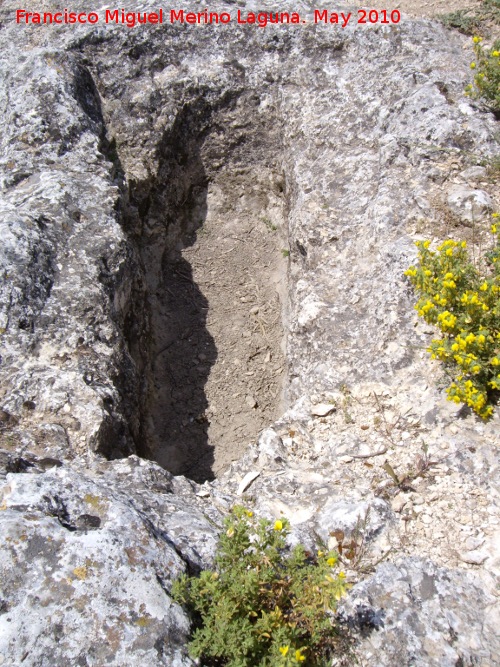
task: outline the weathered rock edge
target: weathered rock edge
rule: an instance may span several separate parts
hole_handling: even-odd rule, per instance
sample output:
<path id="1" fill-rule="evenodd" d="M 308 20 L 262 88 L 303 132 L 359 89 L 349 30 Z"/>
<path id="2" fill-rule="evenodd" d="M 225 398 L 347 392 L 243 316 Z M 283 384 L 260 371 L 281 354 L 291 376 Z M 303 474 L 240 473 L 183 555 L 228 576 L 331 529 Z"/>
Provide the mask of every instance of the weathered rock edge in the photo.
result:
<path id="1" fill-rule="evenodd" d="M 167 596 L 171 580 L 185 568 L 194 571 L 211 563 L 222 515 L 233 501 L 240 480 L 249 469 L 259 472 L 244 499 L 269 516 L 283 512 L 293 518 L 293 537 L 312 545 L 339 529 L 352 533 L 360 516 L 373 556 L 396 543 L 395 553 L 354 589 L 345 609 L 346 619 L 360 635 L 359 656 L 365 665 L 497 665 L 500 653 L 495 632 L 494 577 L 497 573 L 492 531 L 469 535 L 486 547 L 459 569 L 440 565 L 440 555 L 424 542 L 398 543 L 402 519 L 386 497 L 377 497 L 365 471 L 348 467 L 345 460 L 381 443 L 357 429 L 368 408 L 347 407 L 345 385 L 356 399 L 383 393 L 415 428 L 394 433 L 390 461 L 397 461 L 423 435 L 437 452 L 444 443 L 451 450 L 443 476 L 458 474 L 474 491 L 483 491 L 492 517 L 498 419 L 487 427 L 457 416 L 427 381 L 430 371 L 418 352 L 430 335 L 413 327 L 410 296 L 400 274 L 412 257 L 411 234 L 439 219 L 437 204 L 446 194 L 449 175 L 443 154 L 461 161 L 463 152 L 492 155 L 495 121 L 461 98 L 468 65 L 460 39 L 427 22 L 408 22 L 396 27 L 341 31 L 304 26 L 259 30 L 163 27 L 133 32 L 120 28 L 21 28 L 12 24 L 13 3 L 2 5 L 1 179 L 2 275 L 2 470 L 2 586 L 0 606 L 0 653 L 5 665 L 191 665 L 185 650 L 189 619 Z M 205 179 L 228 163 L 242 168 L 261 163 L 285 174 L 290 240 L 288 343 L 290 409 L 222 480 L 201 487 L 134 456 L 142 439 L 141 400 L 147 390 L 148 371 L 145 248 L 175 244 L 193 219 L 183 204 L 200 173 L 190 171 L 201 153 Z M 339 409 L 332 416 L 314 407 L 330 402 Z"/>

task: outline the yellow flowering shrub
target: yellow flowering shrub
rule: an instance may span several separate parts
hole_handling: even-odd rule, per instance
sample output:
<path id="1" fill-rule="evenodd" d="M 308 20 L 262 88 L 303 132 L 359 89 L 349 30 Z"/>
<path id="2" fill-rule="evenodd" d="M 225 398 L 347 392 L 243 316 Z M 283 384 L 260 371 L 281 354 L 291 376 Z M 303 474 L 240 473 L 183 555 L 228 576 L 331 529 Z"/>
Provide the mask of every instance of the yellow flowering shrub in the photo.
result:
<path id="1" fill-rule="evenodd" d="M 348 588 L 344 573 L 338 570 L 338 556 L 336 552 L 320 551 L 315 554 L 308 553 L 300 544 L 290 551 L 285 544 L 290 525 L 285 518 L 272 523 L 264 519 L 257 520 L 252 513 L 237 505 L 225 521 L 214 569 L 201 572 L 199 577 L 181 576 L 174 584 L 172 596 L 192 614 L 195 628 L 189 648 L 191 656 L 202 659 L 205 666 L 246 667 L 289 667 L 300 665 L 311 667 L 328 667 L 345 634 L 341 635 L 335 615 L 336 605 Z"/>
<path id="2" fill-rule="evenodd" d="M 482 43 L 482 38 L 478 36 L 473 36 L 473 46 L 475 54 L 475 59 L 470 66 L 474 73 L 474 79 L 473 84 L 468 85 L 465 91 L 467 95 L 475 99 L 483 98 L 495 113 L 500 113 L 500 40 L 498 40 L 489 48 L 485 48 Z"/>
<path id="3" fill-rule="evenodd" d="M 470 261 L 465 241 L 446 240 L 435 250 L 431 250 L 429 241 L 416 241 L 419 252 L 417 265 L 410 266 L 406 273 L 420 298 L 415 307 L 421 317 L 441 330 L 442 336 L 433 340 L 429 348 L 432 358 L 441 360 L 454 378 L 447 389 L 448 399 L 457 403 L 464 402 L 483 418 L 490 417 L 499 395 L 500 385 L 500 217 L 495 212 L 491 231 L 494 237 L 494 247 L 484 258 L 484 268 L 480 271 Z"/>

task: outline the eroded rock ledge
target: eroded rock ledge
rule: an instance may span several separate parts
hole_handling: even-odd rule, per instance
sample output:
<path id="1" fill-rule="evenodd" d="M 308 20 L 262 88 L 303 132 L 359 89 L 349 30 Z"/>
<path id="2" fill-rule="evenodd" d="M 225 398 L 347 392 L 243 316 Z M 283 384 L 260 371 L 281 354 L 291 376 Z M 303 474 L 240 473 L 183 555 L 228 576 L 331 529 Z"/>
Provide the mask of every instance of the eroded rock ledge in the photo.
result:
<path id="1" fill-rule="evenodd" d="M 468 63 L 462 39 L 429 22 L 403 21 L 399 26 L 337 29 L 299 25 L 250 30 L 245 26 L 72 27 L 30 28 L 13 25 L 14 4 L 2 4 L 1 113 L 1 381 L 0 446 L 2 451 L 0 653 L 4 665 L 192 665 L 185 648 L 190 621 L 167 595 L 172 579 L 183 570 L 195 571 L 211 563 L 223 514 L 237 498 L 269 517 L 283 513 L 293 521 L 293 537 L 311 545 L 363 529 L 365 574 L 348 573 L 357 583 L 342 612 L 358 637 L 363 665 L 498 666 L 496 578 L 498 574 L 497 449 L 498 417 L 485 425 L 445 401 L 436 379 L 440 372 L 423 353 L 433 332 L 415 324 L 409 287 L 400 276 L 415 255 L 411 241 L 422 235 L 440 238 L 451 232 L 471 237 L 470 206 L 461 217 L 456 201 L 483 201 L 474 213 L 476 240 L 486 231 L 488 209 L 500 204 L 479 159 L 495 153 L 495 119 L 463 98 Z M 210 319 L 210 305 L 195 261 L 205 233 L 212 253 L 233 253 L 237 243 L 250 258 L 239 273 L 212 276 L 214 300 L 218 284 L 247 309 L 224 352 Z M 381 465 L 387 461 L 398 474 L 422 471 L 405 490 L 397 489 Z M 264 428 L 258 439 L 239 436 L 234 421 L 222 419 L 232 410 L 254 435 Z M 187 331 L 198 321 L 194 360 L 185 344 L 179 321 Z M 217 400 L 217 384 L 237 384 L 231 401 Z M 246 472 L 260 473 L 240 498 L 236 491 Z M 230 354 L 249 339 L 248 359 Z M 281 318 L 286 339 L 286 361 L 282 361 Z M 214 463 L 213 444 L 226 453 Z M 173 396 L 183 382 L 193 389 Z M 171 350 L 158 368 L 158 355 Z M 239 278 L 231 295 L 231 275 Z"/>

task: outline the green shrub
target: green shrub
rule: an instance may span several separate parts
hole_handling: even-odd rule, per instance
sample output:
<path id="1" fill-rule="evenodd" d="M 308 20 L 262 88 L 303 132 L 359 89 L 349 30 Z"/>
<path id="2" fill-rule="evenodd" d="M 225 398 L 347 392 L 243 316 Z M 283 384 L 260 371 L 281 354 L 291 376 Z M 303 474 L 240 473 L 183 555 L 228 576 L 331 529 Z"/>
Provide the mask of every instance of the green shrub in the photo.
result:
<path id="1" fill-rule="evenodd" d="M 483 0 L 480 4 L 473 7 L 462 9 L 446 14 L 440 16 L 439 18 L 446 26 L 456 29 L 464 34 L 471 35 L 489 32 L 490 26 L 494 26 L 500 24 L 500 0 Z"/>
<path id="2" fill-rule="evenodd" d="M 494 112 L 500 113 L 500 40 L 496 41 L 491 48 L 485 48 L 482 44 L 482 38 L 474 35 L 473 40 L 475 56 L 475 61 L 471 63 L 470 67 L 475 71 L 474 82 L 466 87 L 466 94 L 475 99 L 483 99 Z"/>
<path id="3" fill-rule="evenodd" d="M 470 262 L 466 241 L 447 240 L 434 251 L 430 249 L 430 241 L 416 241 L 419 252 L 417 266 L 411 266 L 405 273 L 410 279 L 420 297 L 415 307 L 420 315 L 429 323 L 437 326 L 443 334 L 441 338 L 433 340 L 429 349 L 431 356 L 444 362 L 454 379 L 446 390 L 449 399 L 457 403 L 464 402 L 483 418 L 491 416 L 500 385 L 500 224 L 495 223 L 499 216 L 495 213 L 491 230 L 495 238 L 494 248 L 484 257 L 480 270 Z"/>
<path id="4" fill-rule="evenodd" d="M 174 583 L 172 594 L 175 600 L 186 607 L 194 616 L 197 624 L 189 648 L 192 656 L 202 658 L 205 665 L 224 665 L 228 667 L 269 667 L 299 665 L 324 666 L 330 664 L 332 655 L 342 638 L 335 622 L 336 605 L 348 587 L 343 572 L 336 572 L 338 557 L 334 552 L 310 554 L 300 545 L 289 551 L 286 547 L 285 539 L 290 527 L 285 518 L 272 524 L 264 519 L 257 521 L 251 512 L 238 505 L 225 520 L 225 529 L 221 536 L 214 571 L 202 571 L 198 578 L 184 575 Z"/>

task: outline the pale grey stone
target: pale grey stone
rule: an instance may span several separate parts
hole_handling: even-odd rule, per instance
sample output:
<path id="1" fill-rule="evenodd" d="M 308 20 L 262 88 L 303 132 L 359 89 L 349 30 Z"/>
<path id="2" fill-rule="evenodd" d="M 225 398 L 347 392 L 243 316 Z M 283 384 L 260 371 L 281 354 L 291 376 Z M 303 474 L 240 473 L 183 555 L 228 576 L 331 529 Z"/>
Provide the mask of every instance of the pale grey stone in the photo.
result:
<path id="1" fill-rule="evenodd" d="M 355 586 L 343 607 L 349 624 L 357 628 L 363 636 L 361 652 L 368 666 L 415 665 L 419 667 L 454 667 L 458 664 L 498 664 L 498 637 L 488 644 L 477 641 L 484 628 L 490 632 L 496 619 L 489 617 L 488 607 L 494 601 L 463 574 L 435 567 L 431 562 L 406 559 L 396 563 L 381 564 L 372 578 Z M 461 599 L 461 612 L 457 613 L 456 602 Z"/>
<path id="2" fill-rule="evenodd" d="M 448 205 L 456 216 L 471 223 L 478 220 L 492 210 L 492 201 L 490 196 L 484 191 L 463 186 L 456 185 L 450 187 L 448 198 Z"/>

